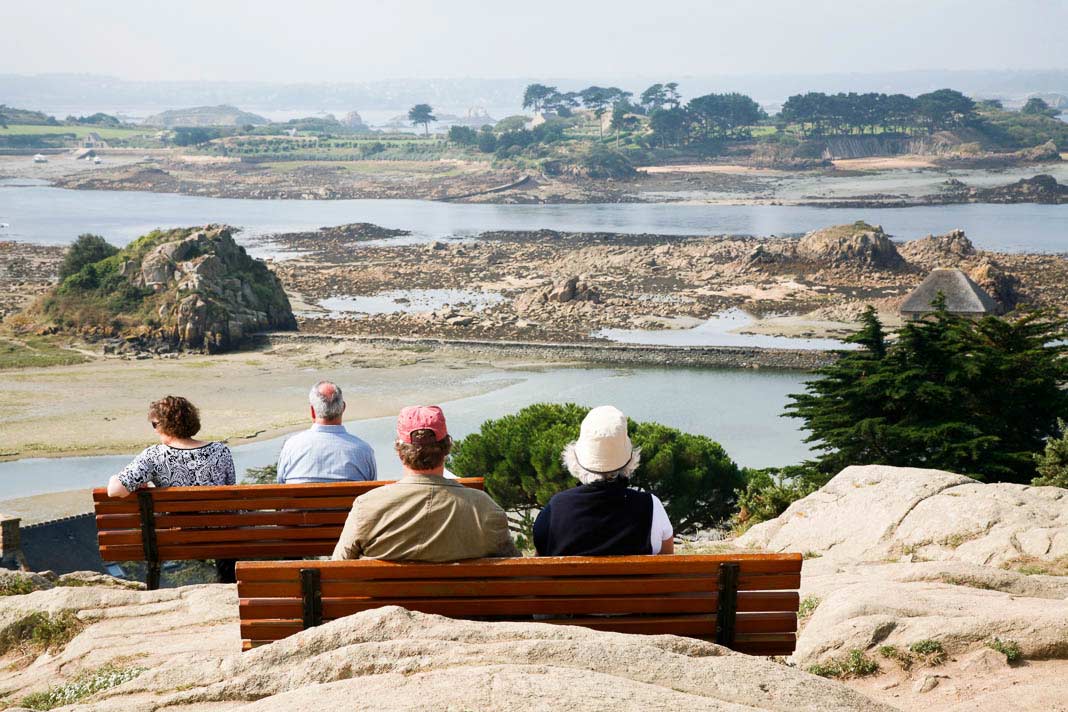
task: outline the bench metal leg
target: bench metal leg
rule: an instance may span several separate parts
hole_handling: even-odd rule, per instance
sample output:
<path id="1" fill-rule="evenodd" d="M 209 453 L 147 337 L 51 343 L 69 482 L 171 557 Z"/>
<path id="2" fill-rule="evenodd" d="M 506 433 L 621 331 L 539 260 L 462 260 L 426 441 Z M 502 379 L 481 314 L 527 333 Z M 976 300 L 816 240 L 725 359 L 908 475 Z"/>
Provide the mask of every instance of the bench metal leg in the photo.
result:
<path id="1" fill-rule="evenodd" d="M 735 628 L 737 608 L 737 599 L 740 564 L 736 563 L 721 563 L 719 569 L 716 643 L 729 647 L 733 646 L 735 638 Z"/>
<path id="2" fill-rule="evenodd" d="M 146 581 L 145 580 L 147 590 L 156 590 L 159 588 L 161 573 L 161 566 L 159 562 L 147 562 Z"/>
<path id="3" fill-rule="evenodd" d="M 300 570 L 302 594 L 302 615 L 303 625 L 305 629 L 323 624 L 321 583 L 321 573 L 319 569 L 306 568 Z"/>
<path id="4" fill-rule="evenodd" d="M 137 491 L 140 513 L 140 519 L 143 549 L 145 559 L 147 566 L 146 579 L 145 583 L 148 590 L 157 590 L 160 582 L 160 565 L 155 528 L 154 505 L 150 490 L 143 489 Z"/>

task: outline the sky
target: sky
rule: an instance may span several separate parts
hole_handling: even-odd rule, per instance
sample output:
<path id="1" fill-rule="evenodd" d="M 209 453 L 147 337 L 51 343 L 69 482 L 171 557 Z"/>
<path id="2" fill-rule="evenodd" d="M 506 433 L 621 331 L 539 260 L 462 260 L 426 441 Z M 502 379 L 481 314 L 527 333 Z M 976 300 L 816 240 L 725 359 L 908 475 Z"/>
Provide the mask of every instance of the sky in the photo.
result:
<path id="1" fill-rule="evenodd" d="M 93 73 L 128 79 L 299 82 L 354 82 L 392 78 L 639 77 L 899 71 L 903 70 L 1068 69 L 1068 0 L 617 0 L 611 3 L 576 0 L 288 0 L 107 0 L 50 0 L 44 3 L 6 2 L 0 25 L 0 74 Z"/>

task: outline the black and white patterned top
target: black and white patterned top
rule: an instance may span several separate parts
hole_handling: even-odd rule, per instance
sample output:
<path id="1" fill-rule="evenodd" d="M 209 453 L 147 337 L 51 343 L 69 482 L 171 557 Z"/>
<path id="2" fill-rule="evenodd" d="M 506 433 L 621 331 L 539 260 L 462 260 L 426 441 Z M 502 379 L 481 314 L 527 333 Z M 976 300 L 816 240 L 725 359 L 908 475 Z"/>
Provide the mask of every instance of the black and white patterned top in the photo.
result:
<path id="1" fill-rule="evenodd" d="M 157 487 L 231 485 L 236 484 L 236 472 L 231 452 L 225 444 L 218 442 L 211 442 L 196 449 L 180 449 L 161 444 L 148 447 L 118 474 L 118 479 L 125 488 L 132 492 L 142 485 L 151 482 Z"/>

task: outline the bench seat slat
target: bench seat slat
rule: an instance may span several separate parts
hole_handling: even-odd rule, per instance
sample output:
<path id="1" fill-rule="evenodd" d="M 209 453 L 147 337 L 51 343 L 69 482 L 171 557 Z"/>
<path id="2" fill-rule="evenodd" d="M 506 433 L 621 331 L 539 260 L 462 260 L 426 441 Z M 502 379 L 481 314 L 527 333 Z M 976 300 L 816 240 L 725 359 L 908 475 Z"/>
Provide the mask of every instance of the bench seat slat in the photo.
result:
<path id="1" fill-rule="evenodd" d="M 154 500 L 155 513 L 222 512 L 235 512 L 251 510 L 322 509 L 334 509 L 347 511 L 351 509 L 354 498 L 350 496 L 331 496 L 302 498 L 277 496 L 269 498 L 234 498 L 203 500 Z M 97 504 L 96 511 L 101 514 L 118 513 L 128 513 L 124 508 L 126 503 L 101 502 Z"/>
<path id="2" fill-rule="evenodd" d="M 491 598 L 401 598 L 397 599 L 322 597 L 323 616 L 328 619 L 385 606 L 394 605 L 421 612 L 456 617 L 489 616 L 593 614 L 660 613 L 713 613 L 717 610 L 718 594 L 712 592 L 653 596 L 583 596 Z M 239 607 L 241 618 L 298 618 L 302 613 L 301 599 L 240 598 Z M 739 592 L 737 606 L 738 612 L 796 610 L 798 599 L 797 592 Z"/>
<path id="3" fill-rule="evenodd" d="M 483 559 L 443 564 L 434 564 L 369 560 L 315 562 L 324 582 L 333 578 L 350 581 L 368 580 L 439 578 L 486 578 L 528 576 L 564 577 L 569 576 L 664 574 L 717 574 L 719 563 L 738 562 L 743 575 L 751 573 L 801 573 L 802 555 L 792 554 L 757 554 L 658 556 L 567 557 L 542 557 Z M 238 566 L 237 577 L 239 581 L 276 581 L 299 580 L 299 570 L 308 564 L 298 561 L 276 562 L 241 561 Z"/>
<path id="4" fill-rule="evenodd" d="M 330 579 L 322 581 L 322 595 L 327 597 L 350 596 L 379 597 L 423 596 L 447 596 L 462 597 L 605 594 L 647 593 L 652 594 L 686 592 L 716 591 L 718 587 L 718 577 L 710 575 L 658 576 L 478 579 L 431 579 L 364 581 L 342 581 Z M 739 590 L 787 590 L 799 588 L 800 574 L 743 574 L 739 580 Z M 287 582 L 242 582 L 242 596 L 250 598 L 269 598 L 300 597 L 300 583 L 294 580 Z"/>

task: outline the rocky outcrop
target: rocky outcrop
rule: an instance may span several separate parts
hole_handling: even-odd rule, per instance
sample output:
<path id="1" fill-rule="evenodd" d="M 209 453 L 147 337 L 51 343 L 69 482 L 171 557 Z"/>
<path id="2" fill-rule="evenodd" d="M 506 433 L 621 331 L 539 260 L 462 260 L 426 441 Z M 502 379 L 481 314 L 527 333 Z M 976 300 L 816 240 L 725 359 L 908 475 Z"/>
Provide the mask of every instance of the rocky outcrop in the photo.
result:
<path id="1" fill-rule="evenodd" d="M 45 306 L 45 312 L 56 324 L 91 338 L 121 338 L 143 349 L 225 351 L 240 345 L 253 332 L 269 329 L 296 329 L 296 322 L 281 283 L 262 261 L 255 260 L 233 240 L 231 229 L 220 225 L 152 233 L 140 238 L 111 258 L 89 266 L 60 285 Z"/>
<path id="2" fill-rule="evenodd" d="M 1019 278 L 1009 273 L 996 263 L 988 259 L 984 259 L 969 272 L 969 277 L 997 302 L 1003 313 L 1013 310 L 1021 301 L 1021 282 Z"/>
<path id="3" fill-rule="evenodd" d="M 515 309 L 518 314 L 525 314 L 537 311 L 550 303 L 565 304 L 576 302 L 600 303 L 601 297 L 599 290 L 589 282 L 589 278 L 584 275 L 557 280 L 550 286 L 529 290 L 518 297 L 515 303 Z"/>
<path id="4" fill-rule="evenodd" d="M 1054 487 L 1033 487 L 1006 483 L 984 484 L 965 476 L 933 470 L 872 465 L 847 467 L 819 491 L 792 504 L 779 518 L 755 526 L 739 539 L 738 544 L 775 551 L 815 552 L 830 560 L 879 561 L 905 556 L 942 561 L 958 561 L 997 566 L 1025 557 L 1048 561 L 1068 556 L 1068 490 Z"/>
<path id="5" fill-rule="evenodd" d="M 303 711 L 359 708 L 371 710 L 607 710 L 770 710 L 789 712 L 832 710 L 881 712 L 893 710 L 839 683 L 819 678 L 766 659 L 739 654 L 709 643 L 670 636 L 625 635 L 543 623 L 499 623 L 453 620 L 388 606 L 340 619 L 242 654 L 234 586 L 204 585 L 147 592 L 115 591 L 90 587 L 59 589 L 0 599 L 0 627 L 39 611 L 75 611 L 85 627 L 66 645 L 25 665 L 0 672 L 12 702 L 106 665 L 132 669 L 129 681 L 88 698 L 76 708 L 84 712 L 141 712 L 148 709 L 230 709 Z"/>
<path id="6" fill-rule="evenodd" d="M 859 221 L 850 225 L 839 225 L 813 231 L 805 235 L 797 245 L 797 255 L 800 259 L 819 264 L 835 267 L 851 267 L 867 270 L 899 270 L 906 266 L 895 245 L 881 227 Z"/>
<path id="7" fill-rule="evenodd" d="M 1068 185 L 1061 184 L 1050 174 L 1040 174 L 1028 179 L 1022 179 L 1012 184 L 991 188 L 972 188 L 969 202 L 998 203 L 1020 203 L 1059 204 L 1068 203 Z"/>
<path id="8" fill-rule="evenodd" d="M 943 235 L 934 236 L 929 234 L 925 237 L 905 242 L 898 245 L 899 254 L 909 262 L 926 270 L 947 266 L 959 266 L 961 262 L 973 258 L 977 254 L 974 245 L 961 229 L 957 229 Z"/>

